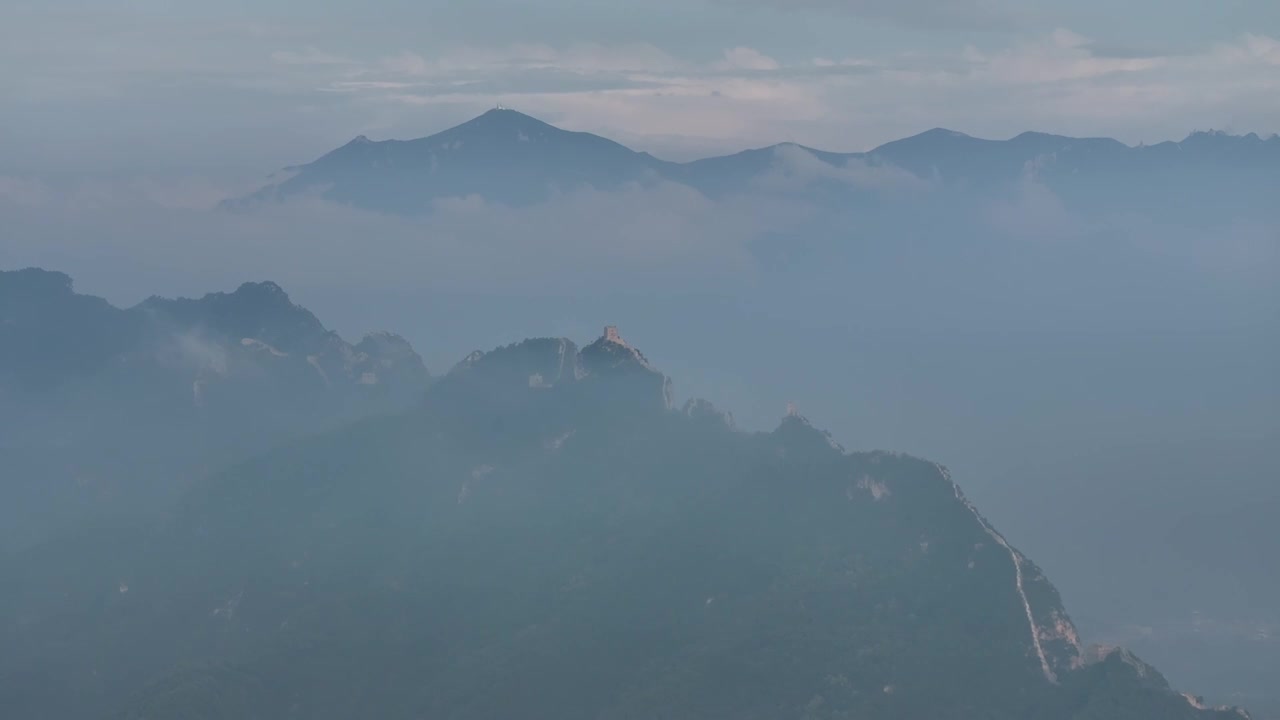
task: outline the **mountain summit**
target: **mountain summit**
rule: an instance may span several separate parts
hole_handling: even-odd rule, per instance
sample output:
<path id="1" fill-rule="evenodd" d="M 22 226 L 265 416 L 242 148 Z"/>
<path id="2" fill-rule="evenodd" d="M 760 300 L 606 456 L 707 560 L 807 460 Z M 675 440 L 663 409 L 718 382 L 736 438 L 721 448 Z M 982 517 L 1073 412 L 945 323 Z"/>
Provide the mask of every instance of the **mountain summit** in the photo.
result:
<path id="1" fill-rule="evenodd" d="M 261 190 L 237 204 L 254 203 L 320 191 L 327 200 L 369 209 L 394 213 L 430 211 L 434 201 L 478 195 L 487 201 L 521 206 L 585 186 L 607 189 L 648 178 L 665 163 L 590 133 L 566 131 L 511 109 L 493 109 L 471 120 L 431 136 L 409 141 L 373 141 L 361 136 L 309 164 L 290 169 L 290 178 Z"/>
<path id="2" fill-rule="evenodd" d="M 201 473 L 213 461 L 243 459 L 296 435 L 335 426 L 358 417 L 412 406 L 431 380 L 421 358 L 402 337 L 374 332 L 353 345 L 326 328 L 314 314 L 293 302 L 283 288 L 271 281 L 246 283 L 231 292 L 210 293 L 198 298 L 150 298 L 131 308 L 116 308 L 101 298 L 76 293 L 68 275 L 32 268 L 0 273 L 0 467 L 7 468 L 0 489 L 0 546 L 29 541 L 63 522 L 75 527 L 115 514 L 145 515 L 181 490 L 183 477 Z"/>
<path id="3" fill-rule="evenodd" d="M 1104 199 L 1124 208 L 1172 193 L 1202 203 L 1211 195 L 1229 203 L 1257 197 L 1280 170 L 1280 137 L 1232 136 L 1220 132 L 1194 133 L 1182 141 L 1131 147 L 1110 138 L 1075 138 L 1029 131 L 1007 140 L 986 140 L 939 127 L 862 153 L 828 152 L 788 143 L 685 163 L 665 162 L 594 134 L 567 131 L 517 111 L 499 107 L 447 130 L 421 139 L 373 141 L 362 135 L 309 164 L 289 168 L 284 179 L 224 206 L 234 208 L 311 195 L 369 210 L 409 215 L 431 212 L 442 199 L 475 197 L 492 204 L 525 205 L 586 187 L 602 190 L 659 180 L 686 184 L 712 197 L 752 191 L 773 175 L 795 175 L 796 164 L 809 168 L 798 177 L 801 183 L 830 183 L 833 171 L 854 169 L 854 179 L 868 167 L 896 169 L 899 181 L 913 176 L 920 182 L 966 189 L 1005 185 L 1033 178 L 1065 193 Z M 851 197 L 877 191 L 877 183 L 839 182 L 840 191 L 821 198 L 842 208 Z M 1108 180 L 1118 173 L 1128 179 L 1118 186 Z"/>
<path id="4" fill-rule="evenodd" d="M 1084 648 L 1056 590 L 1041 571 L 983 517 L 939 464 L 890 452 L 847 452 L 795 412 L 770 433 L 741 433 L 704 401 L 671 410 L 666 377 L 612 327 L 581 350 L 568 339 L 532 339 L 471 355 L 430 389 L 418 407 L 284 447 L 198 484 L 169 524 L 137 535 L 97 537 L 36 549 L 6 561 L 0 604 L 16 622 L 0 623 L 0 702 L 17 716 L 247 718 L 628 718 L 1066 720 L 1240 720 L 1242 711 L 1210 708 L 1173 690 L 1155 670 L 1126 651 Z"/>

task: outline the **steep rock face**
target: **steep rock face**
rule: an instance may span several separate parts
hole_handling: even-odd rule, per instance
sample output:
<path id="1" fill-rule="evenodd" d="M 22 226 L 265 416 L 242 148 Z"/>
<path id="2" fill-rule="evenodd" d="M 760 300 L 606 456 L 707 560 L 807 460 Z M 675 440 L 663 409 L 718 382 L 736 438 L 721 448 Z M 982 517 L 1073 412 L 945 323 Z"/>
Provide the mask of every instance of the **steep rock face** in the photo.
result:
<path id="1" fill-rule="evenodd" d="M 971 512 L 975 520 L 997 546 L 1008 553 L 1014 570 L 1014 589 L 1026 617 L 1032 650 L 1046 680 L 1057 683 L 1061 674 L 1082 667 L 1085 661 L 1077 630 L 1062 606 L 1060 596 L 1037 566 L 1009 544 L 965 497 L 959 487 L 951 481 L 950 474 L 944 467 L 938 466 L 939 473 L 952 485 L 956 499 Z"/>
<path id="2" fill-rule="evenodd" d="M 279 450 L 202 483 L 187 496 L 181 516 L 162 530 L 42 548 L 10 558 L 0 599 L 0 704 L 26 715 L 213 718 L 346 717 L 874 718 L 1193 720 L 1240 715 L 1198 707 L 1129 654 L 1081 651 L 1065 609 L 1047 579 L 979 514 L 940 465 L 890 452 L 849 453 L 796 413 L 771 433 L 738 433 L 698 403 L 679 413 L 654 400 L 656 370 L 609 332 L 576 354 L 568 340 L 531 340 L 470 357 L 428 392 L 426 401 L 411 414 L 372 420 Z"/>

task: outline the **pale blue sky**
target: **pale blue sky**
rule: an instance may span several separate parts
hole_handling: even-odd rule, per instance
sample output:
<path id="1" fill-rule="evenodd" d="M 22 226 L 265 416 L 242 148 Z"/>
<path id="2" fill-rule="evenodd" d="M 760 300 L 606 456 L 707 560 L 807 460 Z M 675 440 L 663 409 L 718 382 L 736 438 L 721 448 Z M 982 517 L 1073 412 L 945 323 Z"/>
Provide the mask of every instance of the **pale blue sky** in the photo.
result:
<path id="1" fill-rule="evenodd" d="M 1280 131 L 1280 3 L 1264 0 L 1029 1 L 991 0 L 656 0 L 650 2 L 473 0 L 469 2 L 238 0 L 199 4 L 138 0 L 107 3 L 84 0 L 5 1 L 0 6 L 0 96 L 4 97 L 0 139 L 0 175 L 112 173 L 196 174 L 222 178 L 255 177 L 285 164 L 303 162 L 359 133 L 378 138 L 424 136 L 501 102 L 564 126 L 606 134 L 638 148 L 676 159 L 786 140 L 837 150 L 863 149 L 938 125 L 998 138 L 1030 129 L 1152 142 L 1211 127 L 1265 133 Z"/>

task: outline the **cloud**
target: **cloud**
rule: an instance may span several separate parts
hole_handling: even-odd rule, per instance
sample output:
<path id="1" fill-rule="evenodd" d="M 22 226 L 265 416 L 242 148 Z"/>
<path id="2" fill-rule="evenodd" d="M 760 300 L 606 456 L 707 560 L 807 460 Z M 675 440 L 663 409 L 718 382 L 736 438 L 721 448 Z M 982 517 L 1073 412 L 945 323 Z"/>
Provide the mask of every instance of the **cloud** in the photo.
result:
<path id="1" fill-rule="evenodd" d="M 566 72 L 586 74 L 605 74 L 635 72 L 667 72 L 686 66 L 660 49 L 648 44 L 625 44 L 613 46 L 585 43 L 558 48 L 542 44 L 518 44 L 502 47 L 453 47 L 431 58 L 407 50 L 379 59 L 377 65 L 383 70 L 397 74 L 422 77 L 451 77 L 537 69 L 555 69 Z M 365 72 L 376 72 L 378 68 L 368 68 Z"/>
<path id="2" fill-rule="evenodd" d="M 578 73 L 552 68 L 530 68 L 489 75 L 477 74 L 465 78 L 456 76 L 450 79 L 429 80 L 425 78 L 411 82 L 381 81 L 341 81 L 326 89 L 338 92 L 361 92 L 371 90 L 396 90 L 384 97 L 395 101 L 418 106 L 447 101 L 451 98 L 464 100 L 480 97 L 499 99 L 504 97 L 550 95 L 638 89 L 663 90 L 669 86 L 660 81 L 607 73 Z"/>
<path id="3" fill-rule="evenodd" d="M 1251 33 L 1246 33 L 1237 44 L 1231 44 L 1219 46 L 1215 54 L 1225 61 L 1250 64 L 1257 63 L 1273 66 L 1280 65 L 1280 40 L 1268 36 Z"/>
<path id="4" fill-rule="evenodd" d="M 711 199 L 675 182 L 633 185 L 618 191 L 576 190 L 537 205 L 511 209 L 474 194 L 439 200 L 430 217 L 396 218 L 339 206 L 311 197 L 237 213 L 210 211 L 179 192 L 177 200 L 153 192 L 156 181 L 106 182 L 50 189 L 38 206 L 0 197 L 0 262 L 11 268 L 33 265 L 69 272 L 84 289 L 128 305 L 151 293 L 174 295 L 235 286 L 248 279 L 271 279 L 325 303 L 315 309 L 357 315 L 352 298 L 379 296 L 403 323 L 417 320 L 412 298 L 467 297 L 493 305 L 556 298 L 594 314 L 597 298 L 660 296 L 669 306 L 685 296 L 741 298 L 767 314 L 780 302 L 803 318 L 817 305 L 849 322 L 909 326 L 916 324 L 1046 327 L 1058 322 L 1115 326 L 1159 321 L 1174 326 L 1232 318 L 1244 324 L 1274 317 L 1277 301 L 1274 279 L 1280 256 L 1280 224 L 1267 207 L 1224 219 L 1221 213 L 1194 227 L 1181 216 L 1073 207 L 1042 184 L 1027 181 L 1013 193 L 956 192 L 915 179 L 895 168 L 853 163 L 832 168 L 801 147 L 782 147 L 775 152 L 775 174 L 724 199 Z M 861 189 L 848 197 L 827 192 L 831 182 Z M 817 181 L 820 192 L 793 192 Z M 203 184 L 186 182 L 198 198 Z"/>
<path id="5" fill-rule="evenodd" d="M 229 196 L 251 190 L 253 186 L 218 183 L 198 176 L 164 177 L 136 177 L 105 182 L 98 181 L 50 183 L 33 177 L 0 176 L 0 209 L 28 207 L 50 212 L 80 213 L 127 206 L 150 209 L 210 209 Z"/>
<path id="6" fill-rule="evenodd" d="M 1087 224 L 1078 216 L 1070 212 L 1060 198 L 1046 186 L 1033 180 L 1025 179 L 1016 186 L 1011 196 L 996 199 L 987 209 L 989 223 L 994 230 L 1012 239 L 1042 242 L 1066 241 L 1080 238 L 1088 232 Z"/>
<path id="7" fill-rule="evenodd" d="M 776 0 L 720 0 L 728 5 L 769 7 L 788 12 L 805 10 L 844 14 L 893 24 L 905 27 L 931 30 L 948 29 L 979 30 L 985 31 L 1014 29 L 1030 24 L 1033 18 L 1025 3 L 1016 3 L 1009 0 L 798 0 L 783 2 Z"/>
<path id="8" fill-rule="evenodd" d="M 129 189 L 89 183 L 46 198 L 42 205 L 20 204 L 7 196 L 0 197 L 0 216 L 6 228 L 3 255 L 7 264 L 58 267 L 74 274 L 116 272 L 135 277 L 143 273 L 159 288 L 176 278 L 202 278 L 200 285 L 238 283 L 247 275 L 314 284 L 318 278 L 335 287 L 366 285 L 410 289 L 425 285 L 440 290 L 537 292 L 570 281 L 578 288 L 611 287 L 618 283 L 659 283 L 669 288 L 746 282 L 755 270 L 748 243 L 776 224 L 778 215 L 766 204 L 729 208 L 679 184 L 661 183 L 608 192 L 585 189 L 561 195 L 534 207 L 512 208 L 488 203 L 479 195 L 438 200 L 434 214 L 425 218 L 394 218 L 308 198 L 240 213 L 219 212 L 153 194 L 145 183 L 129 183 Z"/>
<path id="9" fill-rule="evenodd" d="M 779 62 L 755 49 L 747 47 L 735 47 L 724 52 L 724 60 L 716 64 L 717 68 L 729 70 L 734 69 L 759 70 L 777 70 L 780 66 Z"/>
<path id="10" fill-rule="evenodd" d="M 833 181 L 864 190 L 924 190 L 930 187 L 930 182 L 917 176 L 906 170 L 890 165 L 873 165 L 859 158 L 850 158 L 841 164 L 835 165 L 823 161 L 806 148 L 792 144 L 783 144 L 774 148 L 775 163 L 772 171 L 757 180 L 757 185 L 762 188 L 779 188 L 801 189 L 817 180 Z"/>
<path id="11" fill-rule="evenodd" d="M 158 359 L 167 364 L 171 363 L 179 367 L 203 369 L 222 376 L 228 375 L 228 358 L 226 348 L 219 343 L 205 336 L 197 330 L 189 330 L 167 337 L 168 343 L 158 350 Z"/>
<path id="12" fill-rule="evenodd" d="M 1164 67 L 1169 59 L 1160 57 L 1107 57 L 1096 55 L 1089 40 L 1067 29 L 1059 28 L 1048 35 L 1028 42 L 1021 42 L 1011 47 L 992 54 L 985 54 L 970 46 L 965 49 L 964 58 L 969 64 L 968 78 L 977 82 L 1006 85 L 1043 85 L 1074 80 L 1084 80 L 1129 73 L 1141 73 Z"/>
<path id="13" fill-rule="evenodd" d="M 1182 137 L 1195 127 L 1229 127 L 1268 134 L 1280 128 L 1273 97 L 1280 93 L 1280 41 L 1258 30 L 1218 44 L 1161 51 L 1112 48 L 1069 26 L 1008 34 L 931 36 L 928 42 L 894 39 L 892 45 L 857 43 L 858 55 L 794 52 L 766 37 L 745 36 L 689 54 L 622 36 L 618 42 L 515 42 L 485 46 L 461 41 L 418 45 L 406 34 L 360 48 L 341 36 L 252 34 L 239 22 L 182 45 L 182 34 L 155 33 L 152 44 L 124 44 L 115 28 L 95 52 L 74 47 L 58 58 L 30 42 L 0 50 L 8 66 L 30 68 L 9 77 L 14 139 L 0 148 L 0 163 L 16 172 L 101 158 L 101 164 L 230 162 L 258 174 L 320 154 L 359 132 L 384 137 L 420 137 L 503 103 L 565 127 L 617 137 L 655 154 L 672 147 L 682 157 L 787 141 L 830 150 L 861 150 L 939 125 L 986 137 L 1009 137 L 1029 129 L 1065 134 L 1111 136 L 1132 143 Z M 1005 4 L 927 0 L 900 10 L 945 16 L 1006 13 Z M 896 3 L 808 1 L 805 6 L 829 14 L 885 15 L 898 12 Z M 90 115 L 103 121 L 92 131 L 68 118 Z"/>
<path id="14" fill-rule="evenodd" d="M 454 213 L 476 212 L 485 208 L 484 198 L 480 194 L 473 193 L 465 196 L 438 198 L 434 199 L 432 205 L 437 212 Z"/>
<path id="15" fill-rule="evenodd" d="M 38 179 L 10 176 L 0 176 L 0 200 L 24 206 L 37 206 L 45 204 L 49 199 L 50 191 L 47 185 Z"/>
<path id="16" fill-rule="evenodd" d="M 277 50 L 270 55 L 272 62 L 285 65 L 346 65 L 351 64 L 351 60 L 342 56 L 323 52 L 314 47 L 307 47 L 301 50 Z"/>

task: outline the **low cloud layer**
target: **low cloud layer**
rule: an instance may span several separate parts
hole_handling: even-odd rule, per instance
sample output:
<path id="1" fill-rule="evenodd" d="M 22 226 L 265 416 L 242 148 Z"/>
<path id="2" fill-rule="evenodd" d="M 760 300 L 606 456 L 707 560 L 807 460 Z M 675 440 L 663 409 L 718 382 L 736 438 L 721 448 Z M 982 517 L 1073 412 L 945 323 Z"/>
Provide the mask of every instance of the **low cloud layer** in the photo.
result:
<path id="1" fill-rule="evenodd" d="M 1167 327 L 1261 322 L 1280 308 L 1273 281 L 1280 259 L 1280 222 L 1269 210 L 1188 224 L 1155 214 L 1071 207 L 1050 188 L 1032 180 L 992 192 L 960 193 L 897 168 L 860 162 L 832 167 L 796 145 L 776 148 L 772 168 L 736 192 L 715 200 L 679 183 L 661 182 L 608 191 L 581 188 L 529 207 L 511 208 L 477 195 L 442 198 L 426 218 L 389 217 L 307 197 L 236 212 L 214 210 L 217 200 L 242 190 L 203 180 L 52 184 L 20 176 L 0 177 L 0 266 L 36 265 L 70 272 L 85 288 L 126 304 L 142 299 L 138 293 L 192 294 L 264 279 L 329 294 L 376 289 L 387 294 L 430 292 L 517 297 L 702 294 L 748 298 L 753 303 L 814 303 L 860 323 L 1048 327 L 1146 323 Z"/>
<path id="2" fill-rule="evenodd" d="M 599 290 L 625 281 L 693 285 L 750 281 L 755 265 L 747 250 L 750 240 L 787 217 L 790 211 L 773 203 L 716 203 L 674 182 L 607 192 L 583 189 L 528 208 L 512 208 L 490 203 L 478 195 L 440 200 L 430 217 L 414 219 L 384 216 L 310 198 L 238 212 L 219 211 L 198 201 L 213 196 L 196 180 L 162 191 L 149 182 L 55 189 L 33 180 L 6 177 L 0 184 L 0 214 L 6 229 L 0 244 L 0 262 L 7 266 L 42 265 L 92 277 L 116 271 L 126 276 L 152 275 L 144 285 L 167 285 L 165 277 L 200 277 L 218 287 L 256 277 L 311 283 L 319 281 L 334 288 L 374 284 L 395 287 L 427 286 L 439 290 L 555 292 L 555 282 L 572 282 L 577 290 Z"/>
<path id="3" fill-rule="evenodd" d="M 934 184 L 928 179 L 920 178 L 905 170 L 889 165 L 874 165 L 860 158 L 851 158 L 836 166 L 823 161 L 805 148 L 790 143 L 773 147 L 774 161 L 772 171 L 757 179 L 756 186 L 762 191 L 786 189 L 801 190 L 816 181 L 832 181 L 857 190 L 893 190 L 926 191 Z"/>

